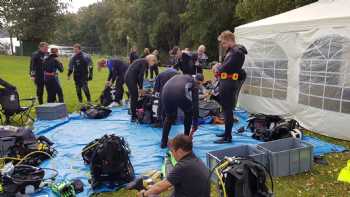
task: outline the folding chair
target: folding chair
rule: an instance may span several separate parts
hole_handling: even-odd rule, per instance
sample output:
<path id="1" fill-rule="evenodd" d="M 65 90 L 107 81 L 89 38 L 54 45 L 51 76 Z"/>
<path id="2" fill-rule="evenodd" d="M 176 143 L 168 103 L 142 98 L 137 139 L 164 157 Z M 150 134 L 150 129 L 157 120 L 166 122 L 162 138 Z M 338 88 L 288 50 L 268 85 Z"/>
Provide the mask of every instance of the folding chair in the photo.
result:
<path id="1" fill-rule="evenodd" d="M 24 125 L 29 118 L 31 121 L 35 121 L 34 120 L 30 113 L 35 103 L 36 98 L 19 99 L 19 97 L 18 93 L 16 89 L 15 89 L 4 88 L 0 89 L 0 104 L 1 108 L 0 111 L 3 115 L 0 114 L 0 119 L 2 124 L 10 124 L 11 122 L 15 122 L 21 124 L 19 125 Z M 28 106 L 22 107 L 20 103 L 23 102 L 21 101 L 30 103 Z M 5 117 L 5 121 L 3 121 L 3 116 Z"/>

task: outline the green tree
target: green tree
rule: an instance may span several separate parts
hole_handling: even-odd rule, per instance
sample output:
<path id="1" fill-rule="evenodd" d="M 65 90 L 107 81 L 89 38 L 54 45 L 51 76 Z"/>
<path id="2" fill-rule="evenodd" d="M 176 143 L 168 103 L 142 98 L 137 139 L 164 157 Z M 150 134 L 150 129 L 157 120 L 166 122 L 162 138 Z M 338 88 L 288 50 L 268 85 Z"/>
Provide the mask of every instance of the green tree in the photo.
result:
<path id="1" fill-rule="evenodd" d="M 281 13 L 300 7 L 317 1 L 318 0 L 239 0 L 239 1 L 236 8 L 237 17 L 238 16 L 248 22 L 254 21 Z"/>
<path id="2" fill-rule="evenodd" d="M 63 13 L 66 5 L 58 0 L 0 0 L 0 16 L 9 29 L 10 33 L 14 35 L 21 40 L 28 40 L 32 41 L 37 42 L 44 40 L 50 40 L 52 37 L 56 27 L 57 21 L 54 19 L 57 19 L 59 15 Z"/>

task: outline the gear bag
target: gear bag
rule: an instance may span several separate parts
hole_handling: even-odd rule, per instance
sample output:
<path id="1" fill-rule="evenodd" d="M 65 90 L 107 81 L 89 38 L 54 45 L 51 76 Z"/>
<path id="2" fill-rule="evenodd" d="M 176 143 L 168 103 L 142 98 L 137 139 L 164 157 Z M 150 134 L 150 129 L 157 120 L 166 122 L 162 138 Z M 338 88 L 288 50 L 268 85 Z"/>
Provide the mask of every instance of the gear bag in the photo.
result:
<path id="1" fill-rule="evenodd" d="M 112 111 L 108 108 L 103 106 L 97 105 L 86 105 L 81 107 L 81 114 L 85 117 L 89 119 L 102 119 L 108 117 Z"/>
<path id="2" fill-rule="evenodd" d="M 106 135 L 99 139 L 93 141 L 83 148 L 82 152 L 82 156 L 85 163 L 90 165 L 91 175 L 90 183 L 93 188 L 104 182 L 113 182 L 119 186 L 129 182 L 133 180 L 135 176 L 134 173 L 134 169 L 131 163 L 129 158 L 130 150 L 126 141 L 121 137 L 111 134 L 113 135 Z"/>
<path id="3" fill-rule="evenodd" d="M 254 134 L 251 136 L 255 139 L 262 141 L 269 141 L 281 139 L 291 137 L 298 138 L 302 138 L 302 132 L 298 129 L 301 128 L 298 122 L 297 121 L 292 119 L 288 121 L 279 116 L 273 115 L 258 114 L 254 114 L 248 121 L 248 125 L 247 127 L 252 130 L 250 131 Z"/>
<path id="4" fill-rule="evenodd" d="M 122 96 L 120 91 L 117 90 L 117 88 L 108 86 L 106 86 L 102 93 L 100 97 L 100 104 L 103 106 L 108 106 L 113 102 L 120 102 L 122 100 Z"/>
<path id="5" fill-rule="evenodd" d="M 154 116 L 154 114 L 158 113 L 153 111 L 154 107 L 154 100 L 156 99 L 153 95 L 149 94 L 145 94 L 139 101 L 139 102 L 136 115 L 137 115 L 138 122 L 144 124 L 151 124 L 155 122 L 156 120 L 156 118 Z"/>
<path id="6" fill-rule="evenodd" d="M 50 140 L 43 136 L 36 137 L 31 129 L 21 127 L 7 126 L 0 126 L 0 166 L 5 164 L 11 161 L 15 164 L 21 160 L 22 164 L 38 166 L 41 162 L 54 156 L 56 152 L 52 146 L 53 144 Z"/>
<path id="7" fill-rule="evenodd" d="M 212 100 L 207 101 L 205 100 L 200 100 L 199 103 L 199 116 L 200 118 L 204 118 L 210 116 L 219 116 L 220 112 L 220 110 L 221 106 L 216 101 Z"/>

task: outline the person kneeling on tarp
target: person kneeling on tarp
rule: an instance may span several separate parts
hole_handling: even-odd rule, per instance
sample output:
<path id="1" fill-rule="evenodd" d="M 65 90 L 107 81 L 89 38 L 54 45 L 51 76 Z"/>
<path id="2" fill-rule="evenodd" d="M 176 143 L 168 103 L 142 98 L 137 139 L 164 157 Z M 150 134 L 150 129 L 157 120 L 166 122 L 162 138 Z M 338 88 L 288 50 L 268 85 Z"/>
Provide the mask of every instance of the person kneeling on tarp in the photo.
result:
<path id="1" fill-rule="evenodd" d="M 103 59 L 99 61 L 98 62 L 98 70 L 100 70 L 107 67 L 109 71 L 109 74 L 106 83 L 107 86 L 113 86 L 114 82 L 115 83 L 115 87 L 117 92 L 118 92 L 118 98 L 116 98 L 117 101 L 121 101 L 123 99 L 124 89 L 123 87 L 124 83 L 124 77 L 126 72 L 128 68 L 128 65 L 122 61 L 118 59 Z"/>
<path id="2" fill-rule="evenodd" d="M 196 157 L 192 150 L 193 145 L 191 137 L 181 134 L 170 141 L 169 146 L 171 152 L 177 162 L 174 168 L 164 180 L 152 186 L 146 191 L 144 190 L 138 193 L 138 197 L 146 197 L 151 196 L 158 195 L 163 192 L 168 190 L 170 187 L 174 187 L 174 192 L 171 196 L 202 197 L 210 197 L 210 190 L 208 178 L 209 176 L 209 169 L 205 165 L 200 159 Z"/>
<path id="3" fill-rule="evenodd" d="M 195 78 L 190 75 L 178 75 L 173 77 L 164 85 L 160 99 L 162 104 L 162 110 L 164 110 L 165 115 L 165 119 L 163 125 L 163 131 L 161 143 L 161 148 L 167 148 L 168 137 L 171 127 L 171 126 L 175 121 L 177 117 L 177 111 L 179 107 L 184 113 L 184 131 L 185 135 L 190 135 L 191 127 L 192 123 L 192 132 L 198 129 L 198 107 L 198 88 L 199 84 L 203 82 L 204 78 L 202 74 L 197 74 Z"/>
<path id="4" fill-rule="evenodd" d="M 144 58 L 138 59 L 131 64 L 127 70 L 125 76 L 125 81 L 128 89 L 131 102 L 130 103 L 131 112 L 132 114 L 131 121 L 134 122 L 137 120 L 136 111 L 137 103 L 139 96 L 139 90 L 141 95 L 145 94 L 144 93 L 143 88 L 144 73 L 147 66 L 149 66 L 153 65 L 157 63 L 157 57 L 153 55 L 149 55 Z"/>

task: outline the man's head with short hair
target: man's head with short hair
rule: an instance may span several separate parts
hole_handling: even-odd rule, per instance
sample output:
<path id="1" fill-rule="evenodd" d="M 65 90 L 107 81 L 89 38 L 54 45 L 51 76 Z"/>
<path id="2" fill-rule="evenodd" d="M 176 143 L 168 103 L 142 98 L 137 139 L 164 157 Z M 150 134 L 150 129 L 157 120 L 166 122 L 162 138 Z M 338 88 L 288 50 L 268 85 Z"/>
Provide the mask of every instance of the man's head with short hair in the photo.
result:
<path id="1" fill-rule="evenodd" d="M 185 156 L 192 152 L 193 145 L 192 138 L 189 136 L 183 134 L 179 134 L 169 142 L 169 147 L 175 159 L 178 161 Z"/>
<path id="2" fill-rule="evenodd" d="M 99 72 L 102 68 L 108 67 L 107 66 L 107 60 L 105 59 L 100 59 L 97 63 L 97 68 Z"/>
<path id="3" fill-rule="evenodd" d="M 51 54 L 56 54 L 57 56 L 59 52 L 58 48 L 51 48 L 50 51 Z"/>
<path id="4" fill-rule="evenodd" d="M 235 37 L 234 33 L 228 30 L 224 31 L 219 35 L 218 40 L 223 48 L 226 49 L 234 47 L 235 43 L 236 45 Z"/>
<path id="5" fill-rule="evenodd" d="M 44 53 L 47 53 L 48 51 L 48 43 L 46 42 L 40 42 L 39 45 L 39 50 Z"/>
<path id="6" fill-rule="evenodd" d="M 75 54 L 77 54 L 81 52 L 81 45 L 77 43 L 73 45 L 73 49 Z"/>

